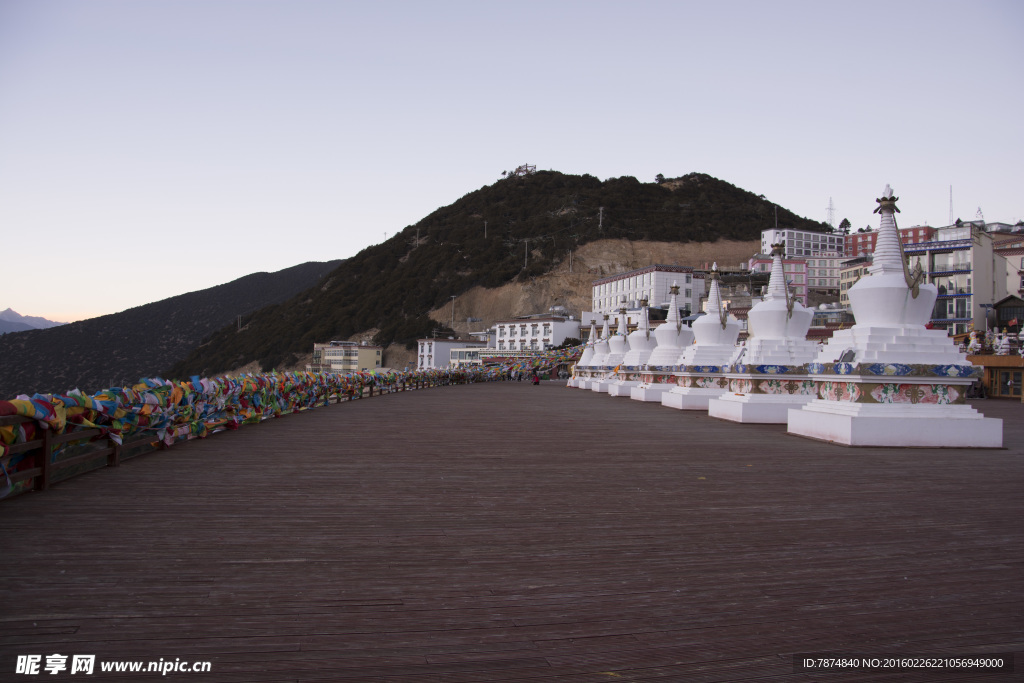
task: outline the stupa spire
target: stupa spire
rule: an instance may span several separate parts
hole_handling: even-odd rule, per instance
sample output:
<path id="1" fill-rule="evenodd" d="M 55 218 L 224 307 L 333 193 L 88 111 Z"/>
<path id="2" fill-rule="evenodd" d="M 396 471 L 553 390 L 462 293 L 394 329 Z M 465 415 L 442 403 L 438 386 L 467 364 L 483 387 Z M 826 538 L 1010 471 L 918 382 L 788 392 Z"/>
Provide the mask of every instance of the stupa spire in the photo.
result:
<path id="1" fill-rule="evenodd" d="M 711 282 L 707 304 L 707 314 L 719 316 L 724 330 L 726 323 L 726 319 L 727 313 L 724 308 L 720 293 L 719 282 L 720 277 L 717 267 L 717 262 L 712 265 Z"/>
<path id="2" fill-rule="evenodd" d="M 875 200 L 879 205 L 874 212 L 880 214 L 880 227 L 877 235 L 873 257 L 873 263 L 868 269 L 869 274 L 884 273 L 904 273 L 904 265 L 900 245 L 900 240 L 894 216 L 899 210 L 895 203 L 899 198 L 895 196 L 888 183 L 882 197 Z"/>
<path id="3" fill-rule="evenodd" d="M 645 338 L 650 338 L 650 331 L 648 309 L 649 304 L 648 300 L 645 298 L 641 300 L 641 310 L 640 319 L 637 328 L 645 333 Z"/>
<path id="4" fill-rule="evenodd" d="M 787 285 L 786 281 L 783 261 L 784 243 L 771 244 L 773 258 L 769 281 L 764 300 L 787 299 Z"/>
<path id="5" fill-rule="evenodd" d="M 618 335 L 625 336 L 628 334 L 628 330 L 626 320 L 626 310 L 625 306 L 621 306 L 619 310 L 619 314 L 618 325 L 616 333 Z"/>
<path id="6" fill-rule="evenodd" d="M 674 326 L 678 330 L 682 324 L 682 320 L 679 314 L 678 303 L 679 286 L 674 280 L 670 290 L 670 298 L 668 312 L 667 310 L 666 324 Z"/>

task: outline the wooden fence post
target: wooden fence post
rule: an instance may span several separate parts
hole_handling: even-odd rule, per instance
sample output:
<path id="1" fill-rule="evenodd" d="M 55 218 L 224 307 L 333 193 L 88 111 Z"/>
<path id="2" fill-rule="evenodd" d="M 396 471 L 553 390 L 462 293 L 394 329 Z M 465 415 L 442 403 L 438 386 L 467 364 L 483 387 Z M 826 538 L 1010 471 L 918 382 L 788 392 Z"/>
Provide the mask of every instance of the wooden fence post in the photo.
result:
<path id="1" fill-rule="evenodd" d="M 118 467 L 120 463 L 122 444 L 116 442 L 111 439 L 110 442 L 112 447 L 112 451 L 107 458 L 107 467 Z"/>
<path id="2" fill-rule="evenodd" d="M 48 426 L 42 429 L 42 443 L 39 458 L 41 472 L 37 477 L 35 483 L 35 489 L 40 491 L 48 489 L 49 483 L 49 471 L 53 445 L 52 442 L 52 431 Z"/>

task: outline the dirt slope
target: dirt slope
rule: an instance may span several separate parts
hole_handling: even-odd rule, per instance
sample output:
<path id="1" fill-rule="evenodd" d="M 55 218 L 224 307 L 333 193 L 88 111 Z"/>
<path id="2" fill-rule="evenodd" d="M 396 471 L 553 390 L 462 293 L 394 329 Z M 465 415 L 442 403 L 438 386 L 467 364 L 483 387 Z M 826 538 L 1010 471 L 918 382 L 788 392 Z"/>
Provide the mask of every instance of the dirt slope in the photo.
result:
<path id="1" fill-rule="evenodd" d="M 552 305 L 563 305 L 575 316 L 591 307 L 592 281 L 605 276 L 655 264 L 678 265 L 705 268 L 717 261 L 722 267 L 736 267 L 760 249 L 759 241 L 745 242 L 726 240 L 709 243 L 634 242 L 618 239 L 596 241 L 580 247 L 573 255 L 571 274 L 566 260 L 556 270 L 525 283 L 511 283 L 495 289 L 475 288 L 456 298 L 454 314 L 456 331 L 462 334 L 487 328 L 498 320 L 525 314 L 546 312 Z M 431 317 L 447 325 L 453 320 L 451 304 L 430 312 Z M 482 322 L 466 323 L 468 317 L 480 318 Z"/>

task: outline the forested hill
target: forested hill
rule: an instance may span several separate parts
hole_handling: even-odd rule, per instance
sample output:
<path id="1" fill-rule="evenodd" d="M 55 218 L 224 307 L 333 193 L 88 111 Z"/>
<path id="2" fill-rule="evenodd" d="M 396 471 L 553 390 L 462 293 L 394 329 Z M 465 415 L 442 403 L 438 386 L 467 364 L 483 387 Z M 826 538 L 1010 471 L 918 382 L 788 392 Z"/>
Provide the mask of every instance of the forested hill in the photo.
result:
<path id="1" fill-rule="evenodd" d="M 244 329 L 237 331 L 234 325 L 223 328 L 169 371 L 169 375 L 216 374 L 256 361 L 265 369 L 293 363 L 299 355 L 310 352 L 313 344 L 377 329 L 375 341 L 385 346 L 393 342 L 410 345 L 437 326 L 426 314 L 476 285 L 492 287 L 546 273 L 568 256 L 570 249 L 594 240 L 610 238 L 661 241 L 714 241 L 720 237 L 741 240 L 760 239 L 761 230 L 775 226 L 775 206 L 762 197 L 701 173 L 657 183 L 642 183 L 630 176 L 601 181 L 591 175 L 574 176 L 546 170 L 525 176 L 512 175 L 473 192 L 431 214 L 382 243 L 366 249 L 343 263 L 320 285 L 287 302 L 255 312 L 243 320 Z M 828 225 L 805 219 L 778 207 L 778 227 L 825 231 Z"/>
<path id="2" fill-rule="evenodd" d="M 272 273 L 254 273 L 225 284 L 136 307 L 117 313 L 50 328 L 11 333 L 0 336 L 0 399 L 8 399 L 20 394 L 63 392 L 76 388 L 91 392 L 114 385 L 132 384 L 142 377 L 158 376 L 166 368 L 182 359 L 206 337 L 226 324 L 235 324 L 237 316 L 283 301 L 312 286 L 342 261 L 310 262 Z"/>

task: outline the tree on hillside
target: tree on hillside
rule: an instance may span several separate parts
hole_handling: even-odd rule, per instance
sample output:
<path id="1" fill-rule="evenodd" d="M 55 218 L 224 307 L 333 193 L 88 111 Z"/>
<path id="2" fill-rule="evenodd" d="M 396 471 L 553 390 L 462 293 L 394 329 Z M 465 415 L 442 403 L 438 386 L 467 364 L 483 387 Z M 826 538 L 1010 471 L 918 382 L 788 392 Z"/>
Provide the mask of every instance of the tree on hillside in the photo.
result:
<path id="1" fill-rule="evenodd" d="M 852 226 L 851 222 L 847 218 L 843 218 L 838 227 L 838 232 L 842 234 L 848 234 Z"/>
<path id="2" fill-rule="evenodd" d="M 665 182 L 665 178 L 663 174 L 659 173 L 658 175 L 657 173 L 655 180 L 657 184 L 661 184 Z"/>

